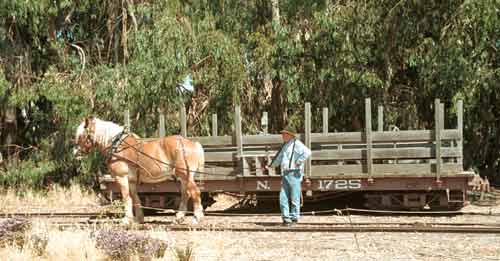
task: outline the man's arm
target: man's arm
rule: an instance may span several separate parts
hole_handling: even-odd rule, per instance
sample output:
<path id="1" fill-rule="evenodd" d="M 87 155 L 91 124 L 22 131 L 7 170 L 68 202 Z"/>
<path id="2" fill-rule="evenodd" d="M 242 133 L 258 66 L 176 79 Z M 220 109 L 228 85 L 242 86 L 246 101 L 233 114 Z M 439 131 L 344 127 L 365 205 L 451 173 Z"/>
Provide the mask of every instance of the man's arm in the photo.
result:
<path id="1" fill-rule="evenodd" d="M 296 166 L 301 166 L 311 155 L 311 150 L 305 146 L 302 142 L 297 142 L 297 146 L 296 151 L 297 155 L 296 160 L 295 162 Z"/>
<path id="2" fill-rule="evenodd" d="M 280 164 L 282 160 L 283 156 L 283 149 L 281 149 L 276 156 L 272 161 L 270 165 L 268 166 L 271 167 L 278 167 Z"/>

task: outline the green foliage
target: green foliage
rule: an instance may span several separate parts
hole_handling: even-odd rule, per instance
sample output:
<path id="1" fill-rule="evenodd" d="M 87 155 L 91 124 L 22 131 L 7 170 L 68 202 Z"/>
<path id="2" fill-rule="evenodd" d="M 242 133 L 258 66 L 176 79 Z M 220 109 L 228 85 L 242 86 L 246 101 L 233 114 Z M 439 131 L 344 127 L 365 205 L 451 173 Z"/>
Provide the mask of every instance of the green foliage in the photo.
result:
<path id="1" fill-rule="evenodd" d="M 45 178 L 48 174 L 53 172 L 56 168 L 54 162 L 48 162 L 37 164 L 30 160 L 26 160 L 19 163 L 19 165 L 10 167 L 6 172 L 0 172 L 0 183 L 3 188 L 14 188 L 18 189 L 18 192 L 22 192 L 25 189 L 31 188 L 35 189 L 42 189 L 44 185 Z"/>
<path id="2" fill-rule="evenodd" d="M 168 134 L 179 132 L 178 111 L 182 105 L 188 109 L 189 135 L 208 135 L 211 113 L 218 113 L 219 134 L 232 134 L 234 105 L 241 105 L 245 132 L 257 132 L 260 128 L 261 111 L 269 111 L 271 132 L 289 123 L 302 127 L 304 101 L 310 101 L 313 106 L 313 132 L 321 129 L 321 107 L 329 107 L 331 132 L 357 130 L 362 126 L 365 97 L 372 97 L 372 103 L 384 105 L 387 125 L 396 125 L 402 129 L 431 128 L 433 123 L 433 98 L 440 98 L 448 106 L 459 98 L 465 101 L 465 163 L 492 175 L 500 169 L 499 81 L 500 15 L 498 0 L 458 1 L 328 1 L 316 0 L 279 2 L 280 22 L 274 22 L 271 1 L 198 1 L 99 1 L 95 0 L 71 1 L 0 1 L 0 101 L 0 120 L 9 105 L 18 111 L 18 129 L 4 131 L 16 136 L 16 144 L 22 147 L 37 147 L 38 151 L 21 153 L 22 158 L 30 161 L 23 169 L 29 172 L 37 166 L 47 166 L 62 172 L 62 182 L 83 172 L 82 181 L 92 183 L 92 176 L 102 165 L 93 157 L 81 166 L 75 162 L 70 153 L 72 136 L 82 117 L 91 114 L 122 124 L 124 110 L 130 110 L 133 130 L 140 135 L 157 136 L 158 112 L 165 114 Z M 189 75 L 193 80 L 194 92 L 184 91 L 178 86 Z M 456 119 L 449 111 L 446 125 L 453 127 Z"/>
<path id="3" fill-rule="evenodd" d="M 0 105 L 0 109 L 4 109 L 2 107 L 7 103 L 8 97 L 8 91 L 10 84 L 6 79 L 5 76 L 4 72 L 2 69 L 2 67 L 0 67 L 0 101 L 2 105 L 1 107 Z"/>

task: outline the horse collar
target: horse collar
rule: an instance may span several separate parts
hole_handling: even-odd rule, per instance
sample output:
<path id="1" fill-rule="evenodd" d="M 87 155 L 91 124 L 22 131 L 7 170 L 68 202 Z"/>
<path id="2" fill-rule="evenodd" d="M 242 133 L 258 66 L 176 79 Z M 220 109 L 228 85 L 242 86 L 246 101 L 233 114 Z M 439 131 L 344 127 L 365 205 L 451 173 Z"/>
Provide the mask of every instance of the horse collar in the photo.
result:
<path id="1" fill-rule="evenodd" d="M 123 131 L 122 131 L 113 138 L 111 144 L 111 150 L 114 152 L 120 146 L 123 141 L 128 135 L 128 134 L 124 128 Z M 122 139 L 122 138 L 124 134 L 127 134 L 127 136 L 124 136 L 126 137 Z"/>
<path id="2" fill-rule="evenodd" d="M 115 136 L 113 138 L 109 147 L 108 154 L 106 158 L 109 160 L 112 157 L 113 153 L 116 153 L 118 149 L 128 135 L 128 132 L 127 134 L 125 129 Z M 122 136 L 127 135 L 124 137 Z"/>

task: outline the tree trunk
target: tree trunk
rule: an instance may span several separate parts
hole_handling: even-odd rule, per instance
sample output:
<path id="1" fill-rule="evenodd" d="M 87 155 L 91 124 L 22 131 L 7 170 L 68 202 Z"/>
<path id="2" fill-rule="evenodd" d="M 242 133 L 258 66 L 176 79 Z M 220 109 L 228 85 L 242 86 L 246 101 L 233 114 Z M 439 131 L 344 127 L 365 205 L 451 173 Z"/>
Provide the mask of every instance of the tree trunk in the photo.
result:
<path id="1" fill-rule="evenodd" d="M 276 81 L 272 91 L 271 112 L 272 117 L 271 118 L 271 125 L 272 131 L 278 131 L 284 127 L 287 123 L 287 111 L 288 109 L 286 97 L 283 91 L 282 84 Z"/>
<path id="2" fill-rule="evenodd" d="M 272 10 L 272 20 L 276 25 L 280 25 L 280 17 L 279 4 L 279 0 L 271 0 Z"/>
<path id="3" fill-rule="evenodd" d="M 287 101 L 283 86 L 280 78 L 279 77 L 279 72 L 275 80 L 270 77 L 267 71 L 265 77 L 265 86 L 272 89 L 271 92 L 271 115 L 273 115 L 271 118 L 271 130 L 276 131 L 284 127 L 287 123 Z M 280 17 L 279 4 L 279 0 L 271 0 L 272 16 L 272 21 L 275 26 L 281 26 Z"/>
<path id="4" fill-rule="evenodd" d="M 5 111 L 5 116 L 3 124 L 4 135 L 5 133 L 3 144 L 6 144 L 6 148 L 7 162 L 14 163 L 16 159 L 16 149 L 13 145 L 14 145 L 16 140 L 17 126 L 17 115 L 15 107 L 7 107 Z"/>

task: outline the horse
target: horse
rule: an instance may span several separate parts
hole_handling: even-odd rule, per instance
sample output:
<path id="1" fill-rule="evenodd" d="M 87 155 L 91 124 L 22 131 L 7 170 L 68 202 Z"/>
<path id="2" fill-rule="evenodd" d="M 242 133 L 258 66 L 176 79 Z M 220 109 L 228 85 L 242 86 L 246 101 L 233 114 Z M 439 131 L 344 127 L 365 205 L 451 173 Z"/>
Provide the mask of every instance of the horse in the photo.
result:
<path id="1" fill-rule="evenodd" d="M 94 148 L 100 151 L 105 158 L 107 168 L 118 184 L 125 206 L 125 216 L 121 222 L 128 224 L 135 222 L 144 223 L 144 216 L 137 190 L 138 183 L 157 183 L 167 180 L 172 174 L 180 183 L 181 200 L 175 217 L 178 222 L 182 222 L 186 213 L 189 199 L 192 198 L 194 213 L 193 224 L 198 223 L 204 216 L 201 202 L 200 191 L 194 180 L 195 172 L 202 172 L 204 167 L 204 151 L 201 143 L 191 141 L 179 135 L 174 135 L 149 141 L 140 141 L 138 135 L 128 131 L 123 127 L 110 121 L 105 121 L 95 117 L 85 117 L 77 128 L 74 143 L 74 155 L 79 157 L 83 154 L 87 154 Z"/>

